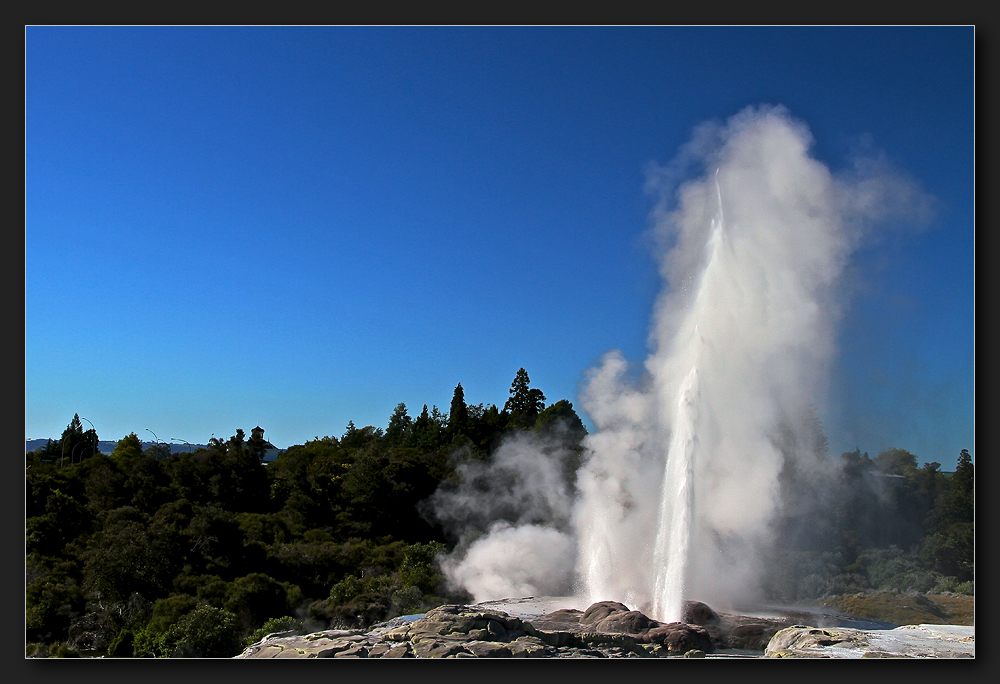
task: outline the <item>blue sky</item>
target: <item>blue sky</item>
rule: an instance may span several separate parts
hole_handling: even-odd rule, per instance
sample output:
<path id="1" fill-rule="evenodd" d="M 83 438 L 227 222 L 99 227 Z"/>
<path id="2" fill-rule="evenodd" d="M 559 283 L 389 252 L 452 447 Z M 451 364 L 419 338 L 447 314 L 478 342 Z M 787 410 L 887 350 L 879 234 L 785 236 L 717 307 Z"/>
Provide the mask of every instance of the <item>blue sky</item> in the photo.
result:
<path id="1" fill-rule="evenodd" d="M 904 448 L 949 470 L 963 447 L 974 455 L 974 29 L 970 27 L 463 27 L 27 27 L 25 41 L 25 437 L 57 437 L 76 412 L 92 421 L 102 439 L 119 439 L 130 432 L 199 443 L 260 424 L 277 447 L 344 432 L 347 422 L 384 427 L 399 401 L 415 416 L 424 404 L 446 411 L 457 382 L 469 402 L 503 405 L 516 371 L 523 366 L 548 399 L 577 401 L 580 382 L 604 351 L 619 349 L 638 366 L 645 360 L 652 304 L 661 285 L 646 237 L 655 198 L 643 190 L 648 168 L 670 161 L 703 120 L 724 120 L 750 104 L 781 104 L 811 128 L 815 156 L 836 171 L 848 165 L 851 150 L 866 139 L 935 198 L 937 210 L 929 226 L 896 229 L 862 247 L 851 266 L 852 307 L 842 323 L 829 407 L 822 416 L 832 450 Z"/>

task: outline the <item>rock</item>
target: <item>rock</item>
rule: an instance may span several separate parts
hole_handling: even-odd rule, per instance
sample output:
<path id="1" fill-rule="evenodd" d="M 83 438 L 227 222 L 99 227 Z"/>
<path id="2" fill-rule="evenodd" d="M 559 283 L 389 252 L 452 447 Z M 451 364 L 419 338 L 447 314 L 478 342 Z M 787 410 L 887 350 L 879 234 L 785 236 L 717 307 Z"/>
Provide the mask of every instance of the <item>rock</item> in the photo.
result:
<path id="1" fill-rule="evenodd" d="M 576 641 L 574 632 L 564 631 L 543 631 L 539 630 L 537 635 L 545 644 L 551 647 L 557 648 L 569 646 Z"/>
<path id="2" fill-rule="evenodd" d="M 974 627 L 942 625 L 909 625 L 887 630 L 864 630 L 842 627 L 819 628 L 802 625 L 797 625 L 780 630 L 772 637 L 765 650 L 766 657 L 883 658 L 887 657 L 958 658 L 975 657 Z"/>
<path id="3" fill-rule="evenodd" d="M 580 625 L 592 625 L 597 623 L 615 613 L 625 613 L 629 612 L 629 608 L 621 603 L 612 601 L 602 601 L 593 604 L 584 612 L 580 619 Z"/>
<path id="4" fill-rule="evenodd" d="M 666 647 L 671 654 L 682 654 L 694 649 L 710 652 L 714 650 L 712 640 L 707 630 L 703 627 L 680 622 L 676 622 L 658 626 L 648 631 L 641 636 L 642 642 L 660 644 Z"/>
<path id="5" fill-rule="evenodd" d="M 862 631 L 848 628 L 830 628 L 824 629 L 800 625 L 784 628 L 776 633 L 769 642 L 765 650 L 766 655 L 779 651 L 795 652 L 800 651 L 820 654 L 822 647 L 837 646 L 841 648 L 867 649 L 869 645 L 864 639 Z"/>
<path id="6" fill-rule="evenodd" d="M 575 634 L 570 643 L 570 644 L 576 647 L 587 648 L 613 648 L 630 650 L 636 645 L 636 640 L 631 636 L 623 634 L 609 633 L 586 632 Z"/>
<path id="7" fill-rule="evenodd" d="M 639 634 L 661 625 L 638 611 L 632 611 L 622 612 L 618 611 L 610 614 L 596 623 L 594 627 L 595 631 L 606 632 L 616 632 L 628 634 Z"/>
<path id="8" fill-rule="evenodd" d="M 370 653 L 370 657 L 399 658 L 411 658 L 415 657 L 412 649 L 409 644 L 404 644 L 404 645 L 392 647 L 389 650 L 382 653 L 378 656 L 374 656 Z"/>
<path id="9" fill-rule="evenodd" d="M 689 600 L 684 602 L 681 620 L 685 623 L 702 626 L 719 624 L 720 620 L 719 615 L 711 608 L 708 605 L 698 601 Z"/>
<path id="10" fill-rule="evenodd" d="M 729 637 L 725 647 L 729 648 L 759 651 L 764 651 L 773 636 L 782 628 L 778 625 L 770 624 L 753 623 L 735 626 L 729 633 Z"/>
<path id="11" fill-rule="evenodd" d="M 239 658 L 534 658 L 711 657 L 721 649 L 743 650 L 729 655 L 806 658 L 975 657 L 974 627 L 915 625 L 889 630 L 863 630 L 844 627 L 812 627 L 787 618 L 774 619 L 719 613 L 704 605 L 689 601 L 685 614 L 692 619 L 710 623 L 702 626 L 691 622 L 660 623 L 615 601 L 593 603 L 586 611 L 564 609 L 530 620 L 481 606 L 447 605 L 428 611 L 422 618 L 400 618 L 363 632 L 359 630 L 328 630 L 307 635 L 276 633 L 247 648 Z"/>
<path id="12" fill-rule="evenodd" d="M 568 631 L 578 630 L 581 625 L 581 620 L 584 614 L 582 611 L 574 609 L 560 609 L 538 618 L 533 618 L 531 624 L 538 629 L 549 631 L 557 631 L 561 630 Z"/>
<path id="13" fill-rule="evenodd" d="M 546 645 L 542 640 L 535 636 L 523 636 L 507 645 L 513 657 L 537 658 L 544 657 L 547 651 Z"/>
<path id="14" fill-rule="evenodd" d="M 426 638 L 413 643 L 413 650 L 415 657 L 422 658 L 438 658 L 453 657 L 462 652 L 468 653 L 462 643 L 455 641 L 430 638 Z"/>
<path id="15" fill-rule="evenodd" d="M 509 658 L 513 656 L 512 650 L 506 644 L 495 642 L 476 641 L 466 644 L 466 649 L 478 658 Z"/>

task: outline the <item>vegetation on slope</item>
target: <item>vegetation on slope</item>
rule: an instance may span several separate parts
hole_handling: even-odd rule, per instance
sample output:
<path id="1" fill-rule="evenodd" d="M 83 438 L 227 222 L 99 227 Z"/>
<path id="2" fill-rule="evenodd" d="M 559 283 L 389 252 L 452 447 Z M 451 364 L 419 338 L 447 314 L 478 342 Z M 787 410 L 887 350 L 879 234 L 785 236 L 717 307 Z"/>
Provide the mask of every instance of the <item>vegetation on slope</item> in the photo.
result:
<path id="1" fill-rule="evenodd" d="M 585 426 L 566 399 L 550 405 L 521 368 L 503 407 L 466 404 L 463 386 L 457 385 L 447 416 L 434 407 L 412 418 L 403 403 L 396 406 L 385 428 L 349 426 L 341 437 L 323 437 L 289 448 L 273 463 L 263 464 L 264 443 L 240 430 L 228 440 L 212 439 L 206 449 L 171 455 L 158 444 L 145 449 L 134 432 L 122 438 L 111 455 L 98 453 L 96 431 L 84 431 L 77 415 L 58 440 L 26 455 L 25 508 L 26 591 L 26 653 L 30 656 L 231 656 L 264 631 L 363 627 L 385 619 L 471 598 L 447 585 L 436 560 L 457 543 L 424 504 L 440 488 L 454 487 L 464 461 L 488 463 L 505 437 L 515 432 L 560 433 L 575 455 L 564 471 L 570 488 L 584 455 Z M 781 472 L 785 488 L 764 592 L 772 600 L 797 601 L 830 598 L 829 606 L 850 614 L 903 624 L 910 621 L 950 622 L 966 620 L 963 605 L 943 596 L 910 599 L 908 593 L 974 593 L 974 470 L 969 453 L 962 451 L 955 474 L 945 475 L 936 462 L 917 468 L 916 455 L 892 448 L 871 459 L 855 450 L 828 464 L 833 477 L 804 488 L 801 473 Z M 818 494 L 833 487 L 839 495 L 826 498 Z M 817 448 L 826 446 L 817 423 Z M 883 592 L 863 600 L 853 594 Z"/>

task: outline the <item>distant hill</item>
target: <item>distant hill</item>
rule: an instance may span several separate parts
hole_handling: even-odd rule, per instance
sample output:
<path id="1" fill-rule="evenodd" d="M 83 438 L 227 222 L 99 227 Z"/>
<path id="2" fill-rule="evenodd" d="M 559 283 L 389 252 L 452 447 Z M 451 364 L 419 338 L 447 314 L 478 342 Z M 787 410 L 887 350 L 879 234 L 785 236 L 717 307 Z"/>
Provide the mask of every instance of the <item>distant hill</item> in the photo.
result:
<path id="1" fill-rule="evenodd" d="M 200 448 L 206 448 L 206 445 L 196 444 L 187 444 L 169 443 L 171 453 L 179 453 L 195 451 Z M 26 440 L 25 453 L 31 452 L 44 447 L 48 440 L 46 439 L 33 439 L 31 440 Z M 108 454 L 112 453 L 117 444 L 117 441 L 110 441 L 100 440 L 98 444 L 98 448 L 101 453 Z M 142 441 L 141 443 L 143 450 L 153 446 L 154 443 Z"/>

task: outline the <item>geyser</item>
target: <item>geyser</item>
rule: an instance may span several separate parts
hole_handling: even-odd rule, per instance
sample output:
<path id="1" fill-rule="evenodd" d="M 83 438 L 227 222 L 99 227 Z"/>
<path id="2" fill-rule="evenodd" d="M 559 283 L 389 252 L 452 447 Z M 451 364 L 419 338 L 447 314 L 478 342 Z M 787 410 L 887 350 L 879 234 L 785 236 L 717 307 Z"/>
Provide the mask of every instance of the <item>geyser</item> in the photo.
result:
<path id="1" fill-rule="evenodd" d="M 838 316 L 838 278 L 868 219 L 884 218 L 878 209 L 918 195 L 902 177 L 886 172 L 840 179 L 809 154 L 810 133 L 781 107 L 748 108 L 723 125 L 703 126 L 664 177 L 675 178 L 694 163 L 702 167 L 697 178 L 666 188 L 655 216 L 665 287 L 657 302 L 644 376 L 630 383 L 622 355 L 612 351 L 590 375 L 582 404 L 598 429 L 587 441 L 590 456 L 579 476 L 575 526 L 578 545 L 580 592 L 585 601 L 616 600 L 646 610 L 657 620 L 679 620 L 683 598 L 723 607 L 754 599 L 778 497 L 778 476 L 786 459 L 796 459 L 799 471 L 820 468 L 816 451 L 786 448 L 789 442 L 818 444 L 813 406 L 823 398 Z"/>
<path id="2" fill-rule="evenodd" d="M 859 163 L 849 173 L 836 175 L 809 154 L 810 132 L 782 107 L 747 108 L 723 124 L 703 125 L 675 161 L 659 173 L 661 200 L 653 216 L 663 288 L 653 311 L 649 354 L 642 373 L 632 373 L 620 352 L 611 350 L 587 375 L 580 400 L 597 430 L 585 438 L 586 458 L 578 473 L 570 514 L 563 492 L 534 493 L 527 501 L 558 500 L 552 520 L 506 518 L 510 524 L 480 529 L 476 543 L 459 548 L 445 563 L 450 578 L 472 588 L 477 600 L 505 598 L 491 594 L 524 586 L 538 589 L 564 584 L 566 562 L 575 562 L 575 592 L 581 608 L 598 601 L 618 601 L 663 622 L 679 621 L 684 598 L 728 610 L 755 601 L 771 538 L 770 527 L 780 504 L 779 474 L 788 466 L 814 484 L 827 464 L 816 446 L 824 443 L 814 407 L 823 401 L 840 307 L 839 278 L 866 225 L 887 218 L 885 207 L 921 210 L 928 204 L 913 184 L 880 163 Z M 518 482 L 542 482 L 550 467 L 543 451 L 524 440 L 491 467 L 499 473 L 512 461 L 540 471 Z M 520 548 L 516 576 L 503 583 L 514 556 L 509 549 Z M 556 557 L 531 565 L 539 549 L 547 548 Z"/>

